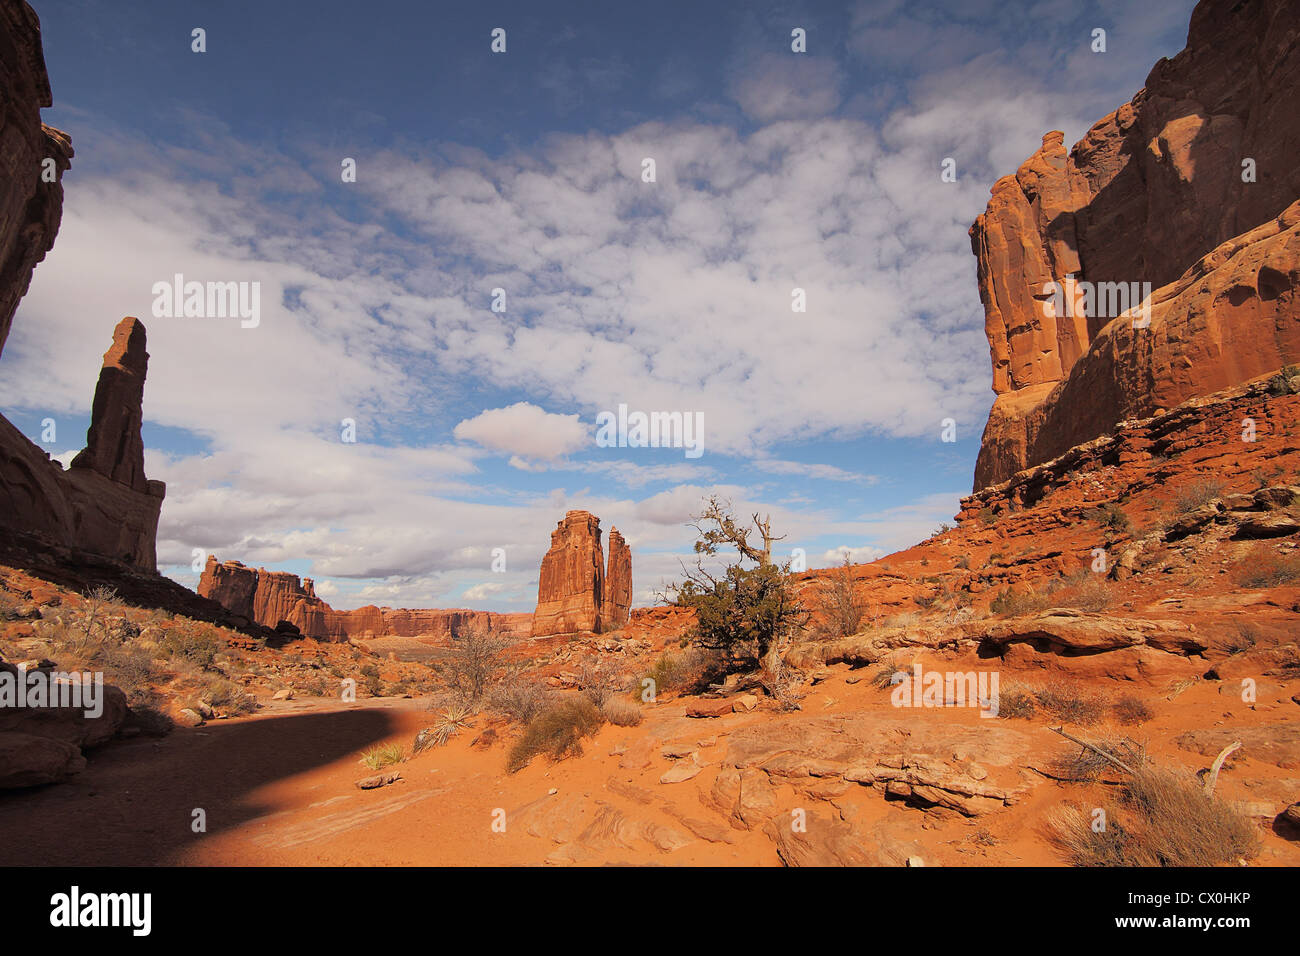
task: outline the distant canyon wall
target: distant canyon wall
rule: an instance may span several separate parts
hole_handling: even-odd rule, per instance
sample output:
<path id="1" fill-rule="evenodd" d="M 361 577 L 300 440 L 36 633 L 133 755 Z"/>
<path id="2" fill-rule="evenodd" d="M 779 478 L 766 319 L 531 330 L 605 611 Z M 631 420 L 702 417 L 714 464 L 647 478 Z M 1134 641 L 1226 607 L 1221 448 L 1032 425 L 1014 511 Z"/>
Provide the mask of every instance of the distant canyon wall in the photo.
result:
<path id="1" fill-rule="evenodd" d="M 1124 419 L 1141 417 L 1300 361 L 1300 323 L 1294 294 L 1300 275 L 1295 201 L 1300 198 L 1300 110 L 1300 6 L 1292 0 L 1202 0 L 1193 13 L 1185 50 L 1156 64 L 1134 99 L 1100 121 L 1067 154 L 1060 131 L 1045 134 L 1042 146 L 1017 172 L 996 182 L 986 211 L 970 229 L 992 360 L 995 402 L 985 429 L 974 480 L 976 490 L 1005 481 L 1017 472 L 1106 433 Z M 1083 309 L 1081 294 L 1113 284 L 1149 283 L 1153 293 L 1141 317 Z"/>
<path id="2" fill-rule="evenodd" d="M 283 621 L 293 625 L 305 636 L 329 642 L 386 637 L 408 637 L 451 641 L 476 625 L 510 637 L 527 637 L 532 615 L 499 613 L 464 609 L 397 609 L 370 605 L 352 610 L 335 610 L 315 595 L 314 580 L 289 573 L 250 568 L 237 561 L 218 562 L 215 556 L 209 556 L 198 586 L 199 595 L 216 601 L 234 614 L 273 629 Z"/>

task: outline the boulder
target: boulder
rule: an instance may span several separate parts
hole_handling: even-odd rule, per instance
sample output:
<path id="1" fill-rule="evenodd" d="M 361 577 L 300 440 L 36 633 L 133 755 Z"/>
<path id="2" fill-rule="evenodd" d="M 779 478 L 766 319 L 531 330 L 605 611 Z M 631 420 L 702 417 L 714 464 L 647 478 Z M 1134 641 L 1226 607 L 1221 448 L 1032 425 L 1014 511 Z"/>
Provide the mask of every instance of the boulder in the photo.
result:
<path id="1" fill-rule="evenodd" d="M 0 789 L 20 788 L 59 782 L 84 769 L 86 762 L 79 747 L 70 742 L 56 738 L 18 732 L 0 731 Z"/>

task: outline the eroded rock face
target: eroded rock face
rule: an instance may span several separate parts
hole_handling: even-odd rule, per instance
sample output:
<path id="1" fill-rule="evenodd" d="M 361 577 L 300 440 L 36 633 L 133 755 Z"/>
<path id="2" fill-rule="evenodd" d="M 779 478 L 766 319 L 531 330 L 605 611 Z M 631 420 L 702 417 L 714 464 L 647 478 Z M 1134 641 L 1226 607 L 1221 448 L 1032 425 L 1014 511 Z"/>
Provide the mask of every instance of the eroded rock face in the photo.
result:
<path id="1" fill-rule="evenodd" d="M 605 565 L 599 518 L 587 511 L 568 511 L 552 534 L 550 548 L 542 560 L 539 577 L 538 605 L 534 616 L 532 633 L 534 637 L 581 632 L 600 632 L 602 628 L 602 611 L 605 600 Z"/>
<path id="2" fill-rule="evenodd" d="M 1206 0 L 1193 13 L 1187 46 L 1175 59 L 1159 61 L 1134 99 L 1096 124 L 1067 155 L 1061 132 L 1051 132 L 1018 172 L 995 183 L 987 210 L 970 228 L 998 398 L 990 416 L 974 479 L 978 490 L 1103 433 L 1118 421 L 1221 389 L 1299 359 L 1293 300 L 1298 265 L 1290 206 L 1300 195 L 1300 169 L 1289 159 L 1300 145 L 1300 121 L 1289 104 L 1300 81 L 1300 15 L 1288 0 L 1261 0 L 1247 4 Z M 1152 325 L 1135 329 L 1131 318 L 1057 308 L 1045 290 L 1054 283 L 1069 291 L 1072 283 L 1151 283 Z M 1057 394 L 1057 385 L 1077 379 L 1088 400 Z"/>
<path id="3" fill-rule="evenodd" d="M 480 626 L 492 631 L 513 634 L 519 631 L 518 615 L 463 609 L 398 609 L 369 605 L 351 610 L 336 610 L 316 596 L 312 579 L 302 579 L 291 573 L 250 568 L 237 561 L 220 562 L 210 554 L 200 579 L 197 594 L 217 602 L 234 614 L 273 629 L 283 621 L 295 626 L 303 636 L 330 642 L 385 637 L 402 637 L 451 640 L 463 634 L 471 627 Z"/>
<path id="4" fill-rule="evenodd" d="M 85 468 L 142 492 L 147 492 L 148 482 L 144 473 L 144 447 L 141 432 L 143 420 L 143 398 L 148 359 L 145 328 L 136 318 L 124 318 L 115 329 L 111 347 L 105 354 L 92 406 L 92 420 L 87 436 L 87 446 L 72 462 L 72 468 Z"/>
<path id="5" fill-rule="evenodd" d="M 0 530 L 35 536 L 42 541 L 106 557 L 141 570 L 156 571 L 156 531 L 166 485 L 147 479 L 144 474 L 141 431 L 144 376 L 147 363 L 144 326 L 131 316 L 119 322 L 97 387 L 86 448 L 67 472 L 7 421 L 0 417 Z"/>
<path id="6" fill-rule="evenodd" d="M 625 626 L 629 622 L 632 599 L 632 563 L 630 549 L 617 529 L 611 529 L 609 559 L 606 567 L 599 518 L 587 511 L 568 511 L 552 535 L 551 545 L 542 562 L 539 577 L 538 606 L 533 618 L 532 637 L 570 634 L 608 632 Z"/>
<path id="7" fill-rule="evenodd" d="M 145 477 L 140 429 L 146 361 L 144 326 L 131 317 L 118 324 L 96 390 L 87 447 L 68 472 L 0 416 L 0 535 L 109 558 L 137 569 L 156 571 L 155 539 L 164 486 Z M 0 351 L 5 343 L 19 301 L 28 289 L 34 268 L 52 246 L 62 215 L 62 173 L 69 168 L 73 153 L 68 136 L 41 123 L 40 109 L 53 104 L 41 47 L 39 21 L 30 7 L 20 0 L 0 1 L 0 238 Z"/>
<path id="8" fill-rule="evenodd" d="M 60 180 L 74 153 L 68 135 L 41 122 L 40 110 L 53 104 L 42 51 L 39 20 L 29 5 L 21 0 L 0 2 L 0 120 L 0 230 L 0 350 L 1 354 L 19 301 L 27 291 L 34 268 L 53 246 L 60 220 L 63 194 Z"/>
<path id="9" fill-rule="evenodd" d="M 632 567 L 631 552 L 623 537 L 616 528 L 611 528 L 609 536 L 609 550 L 606 577 L 606 603 L 603 617 L 605 629 L 612 630 L 622 627 L 629 622 L 632 599 Z"/>

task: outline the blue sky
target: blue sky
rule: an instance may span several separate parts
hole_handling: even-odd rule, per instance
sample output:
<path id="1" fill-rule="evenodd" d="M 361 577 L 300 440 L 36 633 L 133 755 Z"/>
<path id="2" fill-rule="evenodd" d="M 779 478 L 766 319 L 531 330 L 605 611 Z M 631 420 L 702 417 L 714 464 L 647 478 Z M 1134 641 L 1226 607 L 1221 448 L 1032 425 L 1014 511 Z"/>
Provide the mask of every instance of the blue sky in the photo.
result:
<path id="1" fill-rule="evenodd" d="M 636 600 L 646 604 L 691 550 L 686 519 L 712 491 L 767 513 L 816 568 L 847 549 L 863 560 L 912 544 L 952 515 L 970 483 L 992 377 L 966 231 L 998 176 L 1010 174 L 1052 128 L 1072 141 L 1137 91 L 1154 61 L 1182 49 L 1192 2 L 1112 2 L 517 4 L 36 2 L 56 105 L 43 118 L 73 136 L 61 235 L 19 310 L 0 373 L 0 408 L 34 440 L 47 416 L 59 424 L 50 452 L 64 461 L 82 445 L 96 370 L 117 318 L 135 313 L 147 324 L 151 364 L 145 404 L 148 474 L 169 483 L 159 533 L 159 564 L 188 585 L 193 551 L 311 575 L 330 603 L 532 610 L 540 557 L 566 508 L 588 508 L 633 545 Z M 229 319 L 153 317 L 153 284 L 180 272 L 189 280 L 260 282 L 263 312 L 257 329 Z M 623 402 L 633 410 L 703 413 L 705 452 L 595 446 L 595 416 Z M 807 53 L 790 51 L 793 27 L 807 31 Z M 356 420 L 357 443 L 340 441 L 342 419 Z M 957 421 L 957 442 L 940 441 L 943 418 Z M 957 182 L 940 182 L 944 158 L 956 159 Z M 207 52 L 191 52 L 192 28 L 205 29 Z M 490 32 L 506 30 L 506 53 L 492 54 Z M 791 312 L 793 288 L 806 290 L 807 312 Z M 506 549 L 507 571 L 491 572 L 493 548 Z M 1106 53 L 1090 51 L 1093 29 L 1106 30 Z M 341 182 L 343 159 L 356 160 L 356 182 Z M 506 289 L 506 311 L 492 312 L 492 289 Z M 641 181 L 644 158 L 655 159 L 656 182 Z"/>

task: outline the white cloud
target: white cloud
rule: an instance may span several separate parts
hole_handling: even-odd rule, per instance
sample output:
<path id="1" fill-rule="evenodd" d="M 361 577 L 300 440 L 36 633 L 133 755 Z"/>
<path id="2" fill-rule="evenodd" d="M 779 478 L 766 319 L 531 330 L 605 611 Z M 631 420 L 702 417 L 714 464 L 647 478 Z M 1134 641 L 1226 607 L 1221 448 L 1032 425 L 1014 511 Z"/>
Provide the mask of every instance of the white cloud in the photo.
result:
<path id="1" fill-rule="evenodd" d="M 552 414 L 530 403 L 521 401 L 507 407 L 487 410 L 472 418 L 461 421 L 453 430 L 454 438 L 472 441 L 486 448 L 527 460 L 551 461 L 591 445 L 589 427 L 581 422 L 578 415 Z"/>

